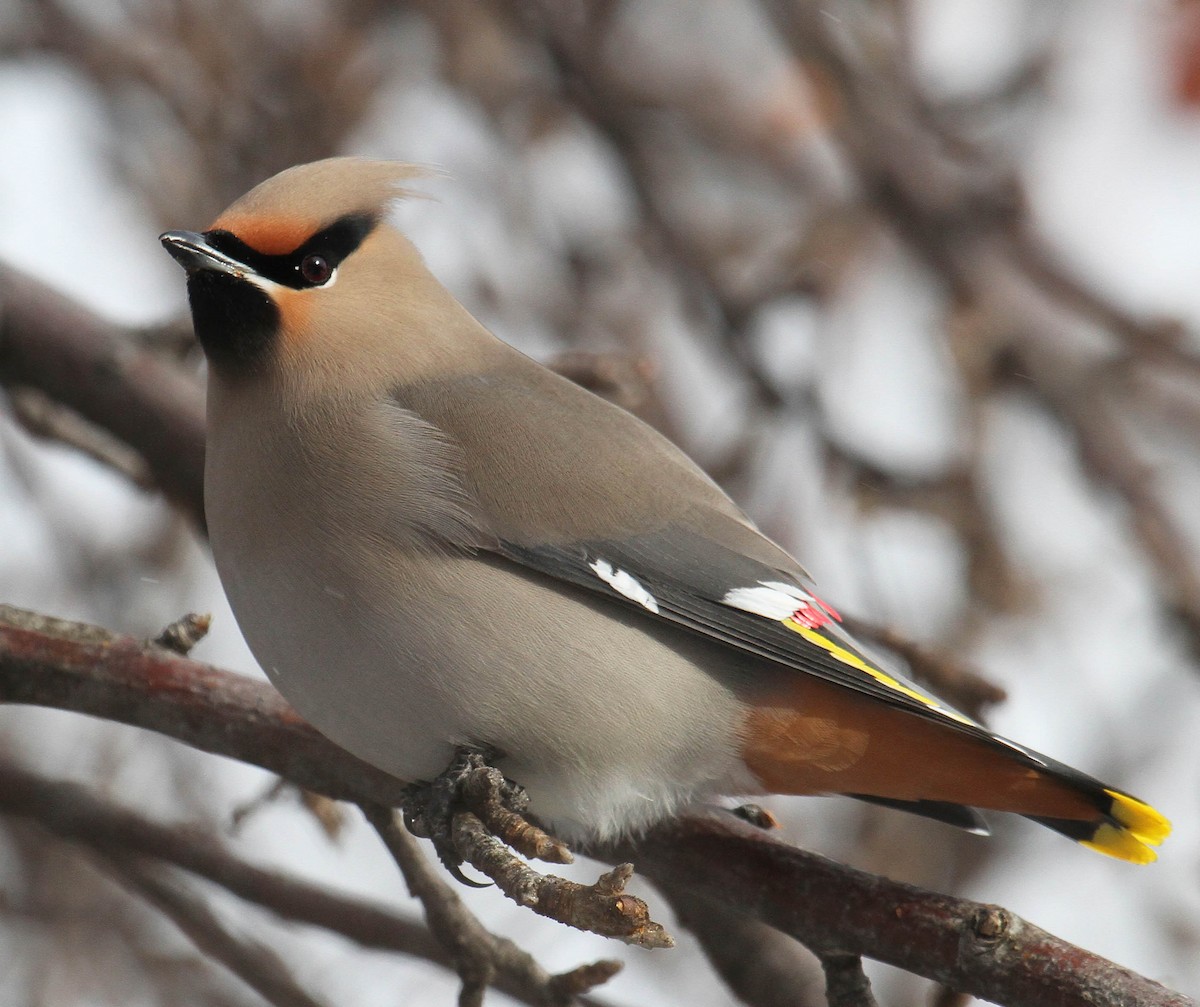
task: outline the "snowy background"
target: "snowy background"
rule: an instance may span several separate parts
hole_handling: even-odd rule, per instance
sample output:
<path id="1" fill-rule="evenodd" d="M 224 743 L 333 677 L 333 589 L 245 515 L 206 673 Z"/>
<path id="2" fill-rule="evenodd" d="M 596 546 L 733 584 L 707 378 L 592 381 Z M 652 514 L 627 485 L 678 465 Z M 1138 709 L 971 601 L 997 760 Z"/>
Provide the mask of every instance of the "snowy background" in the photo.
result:
<path id="1" fill-rule="evenodd" d="M 996 819 L 990 840 L 838 800 L 773 801 L 795 843 L 891 876 L 1007 907 L 1055 934 L 1188 993 L 1200 991 L 1200 658 L 1162 599 L 1162 570 L 1140 544 L 1128 500 L 1095 480 L 1071 427 L 1015 375 L 979 365 L 985 339 L 943 280 L 859 189 L 838 144 L 841 105 L 753 3 L 612 3 L 592 33 L 536 4 L 225 3 L 11 3 L 0 14 L 0 262 L 21 268 L 132 330 L 170 323 L 185 311 L 182 277 L 155 240 L 165 226 L 199 228 L 245 187 L 290 162 L 337 152 L 393 157 L 443 169 L 405 223 L 438 276 L 499 335 L 542 360 L 571 349 L 634 356 L 654 366 L 648 414 L 711 470 L 776 539 L 795 552 L 837 606 L 959 652 L 1010 696 L 988 715 L 994 728 L 1154 802 L 1176 825 L 1158 863 L 1143 869 L 1098 857 L 1024 821 Z M 1200 570 L 1200 92 L 1200 4 L 1106 0 L 923 0 L 826 7 L 839 32 L 878 34 L 903 54 L 926 102 L 998 169 L 1019 177 L 1030 226 L 1077 281 L 1135 318 L 1179 320 L 1184 364 L 1125 375 L 1145 392 L 1123 398 L 1147 476 L 1195 550 L 1179 562 Z M 147 636 L 186 610 L 214 612 L 214 629 L 195 656 L 257 677 L 200 538 L 160 499 L 67 447 L 35 439 L 0 405 L 0 601 Z M 0 819 L 0 1002 L 57 1005 L 260 1002 L 70 847 Z M 233 809 L 270 786 L 264 773 L 192 752 L 146 733 L 42 709 L 1 708 L 0 753 L 163 818 L 227 827 Z M 731 1003 L 686 931 L 676 952 L 638 952 L 547 924 L 486 891 L 462 893 L 490 927 L 513 936 L 552 970 L 611 955 L 629 964 L 599 995 L 610 1003 Z M 331 1004 L 447 1004 L 456 996 L 454 977 L 431 967 L 282 924 L 210 892 L 233 926 L 268 935 L 308 988 Z M 251 815 L 231 840 L 242 855 L 417 912 L 375 835 L 352 814 L 336 842 L 287 797 Z M 538 45 L 558 28 L 584 41 L 565 57 L 614 115 L 591 114 Z M 873 965 L 881 1003 L 925 1003 L 926 983 Z M 202 373 L 194 352 L 180 366 Z"/>

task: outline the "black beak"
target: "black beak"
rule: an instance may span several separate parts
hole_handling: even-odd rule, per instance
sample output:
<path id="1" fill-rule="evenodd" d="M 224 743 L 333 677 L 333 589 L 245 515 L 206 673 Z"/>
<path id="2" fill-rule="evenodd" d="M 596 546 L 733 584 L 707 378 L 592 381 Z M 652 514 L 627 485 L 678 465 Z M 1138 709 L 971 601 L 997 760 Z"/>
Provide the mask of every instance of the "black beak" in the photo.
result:
<path id="1" fill-rule="evenodd" d="M 224 273 L 239 277 L 254 272 L 249 267 L 212 246 L 204 235 L 196 232 L 178 230 L 165 232 L 160 237 L 160 241 L 164 247 L 186 271 L 189 276 L 199 271 L 210 271 Z"/>

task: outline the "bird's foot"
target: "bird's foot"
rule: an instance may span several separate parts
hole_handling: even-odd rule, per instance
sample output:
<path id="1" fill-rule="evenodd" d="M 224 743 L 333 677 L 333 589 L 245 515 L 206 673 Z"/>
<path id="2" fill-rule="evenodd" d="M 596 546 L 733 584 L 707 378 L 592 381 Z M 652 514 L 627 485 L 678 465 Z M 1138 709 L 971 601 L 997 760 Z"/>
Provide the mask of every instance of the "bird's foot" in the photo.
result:
<path id="1" fill-rule="evenodd" d="M 409 832 L 431 840 L 443 865 L 459 882 L 478 887 L 478 883 L 465 878 L 459 868 L 465 861 L 489 877 L 507 897 L 539 914 L 577 928 L 647 948 L 671 947 L 674 941 L 664 928 L 651 919 L 647 904 L 624 890 L 633 871 L 632 864 L 621 864 L 589 886 L 536 872 L 511 851 L 526 858 L 568 864 L 573 858 L 567 847 L 530 819 L 528 796 L 520 786 L 507 778 L 487 761 L 495 754 L 460 748 L 448 769 L 431 782 L 411 787 L 401 807 Z"/>
<path id="2" fill-rule="evenodd" d="M 529 798 L 522 788 L 488 763 L 489 754 L 475 749 L 460 748 L 448 768 L 431 782 L 411 787 L 402 808 L 406 825 L 414 835 L 430 839 L 443 865 L 460 882 L 477 887 L 484 887 L 464 877 L 460 869 L 463 859 L 454 841 L 454 816 L 462 811 L 474 814 L 489 832 L 524 857 L 556 863 L 571 863 L 573 858 L 567 847 L 528 818 Z"/>

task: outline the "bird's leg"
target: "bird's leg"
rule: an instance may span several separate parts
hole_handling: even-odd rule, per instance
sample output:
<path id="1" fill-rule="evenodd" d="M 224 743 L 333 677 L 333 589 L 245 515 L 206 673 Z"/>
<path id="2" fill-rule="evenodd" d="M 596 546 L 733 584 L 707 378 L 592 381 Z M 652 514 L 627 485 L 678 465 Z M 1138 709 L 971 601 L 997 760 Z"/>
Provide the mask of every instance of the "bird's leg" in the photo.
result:
<path id="1" fill-rule="evenodd" d="M 448 768 L 432 781 L 410 787 L 402 807 L 406 826 L 416 835 L 430 839 L 443 865 L 461 883 L 479 887 L 460 872 L 463 859 L 453 840 L 454 815 L 468 811 L 479 818 L 489 832 L 525 857 L 560 863 L 571 863 L 572 857 L 566 846 L 528 819 L 529 798 L 522 788 L 488 763 L 495 753 L 460 747 Z"/>

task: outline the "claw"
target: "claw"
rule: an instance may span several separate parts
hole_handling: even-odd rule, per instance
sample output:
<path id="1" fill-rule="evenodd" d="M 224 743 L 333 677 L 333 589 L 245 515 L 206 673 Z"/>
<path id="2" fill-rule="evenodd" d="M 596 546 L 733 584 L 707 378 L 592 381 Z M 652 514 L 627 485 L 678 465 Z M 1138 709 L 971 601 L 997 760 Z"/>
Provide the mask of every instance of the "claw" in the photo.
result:
<path id="1" fill-rule="evenodd" d="M 439 851 L 439 859 L 446 870 L 456 881 L 466 886 L 478 889 L 482 889 L 494 886 L 492 882 L 481 882 L 469 878 L 462 873 L 461 866 L 462 862 L 461 858 L 457 858 L 457 862 L 446 859 Z"/>

